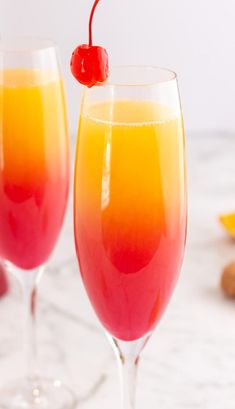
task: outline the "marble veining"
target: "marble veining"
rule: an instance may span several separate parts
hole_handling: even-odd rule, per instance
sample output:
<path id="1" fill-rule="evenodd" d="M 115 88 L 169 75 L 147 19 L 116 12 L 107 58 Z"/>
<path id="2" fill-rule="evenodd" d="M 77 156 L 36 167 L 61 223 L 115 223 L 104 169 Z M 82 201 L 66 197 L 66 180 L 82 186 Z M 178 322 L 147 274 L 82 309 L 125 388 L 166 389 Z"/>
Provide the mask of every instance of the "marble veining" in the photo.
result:
<path id="1" fill-rule="evenodd" d="M 164 316 L 142 355 L 138 380 L 137 408 L 186 409 L 234 409 L 235 392 L 235 301 L 227 300 L 220 291 L 219 284 L 221 271 L 224 265 L 235 258 L 235 242 L 229 239 L 217 221 L 218 214 L 235 209 L 235 133 L 217 132 L 196 132 L 188 134 L 187 145 L 189 196 L 189 223 L 187 247 L 181 276 L 174 295 Z M 38 312 L 38 363 L 40 372 L 47 376 L 54 376 L 61 379 L 75 390 L 78 400 L 78 408 L 91 409 L 115 409 L 120 408 L 118 376 L 113 353 L 85 294 L 76 262 L 73 239 L 72 214 L 72 199 L 70 199 L 65 225 L 56 249 L 48 264 L 39 289 Z M 22 294 L 16 281 L 11 278 L 11 290 L 7 297 L 0 300 L 0 321 L 1 325 L 0 348 L 0 381 L 2 385 L 8 380 L 20 376 L 24 373 L 22 309 Z"/>

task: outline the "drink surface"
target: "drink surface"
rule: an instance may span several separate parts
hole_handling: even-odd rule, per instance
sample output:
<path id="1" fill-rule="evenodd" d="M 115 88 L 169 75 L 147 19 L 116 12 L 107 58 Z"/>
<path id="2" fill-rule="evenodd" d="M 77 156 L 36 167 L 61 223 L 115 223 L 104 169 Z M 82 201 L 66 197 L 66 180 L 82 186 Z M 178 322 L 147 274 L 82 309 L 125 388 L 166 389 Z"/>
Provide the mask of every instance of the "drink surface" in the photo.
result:
<path id="1" fill-rule="evenodd" d="M 32 269 L 46 261 L 53 248 L 62 224 L 67 200 L 69 179 L 68 156 L 68 140 L 65 107 L 63 88 L 61 80 L 51 72 L 29 69 L 10 70 L 0 71 L 0 257 L 23 269 Z"/>
<path id="2" fill-rule="evenodd" d="M 175 285 L 181 265 L 184 249 L 186 229 L 186 207 L 183 128 L 181 116 L 175 115 L 167 108 L 150 102 L 116 101 L 111 105 L 107 103 L 99 103 L 90 107 L 85 115 L 80 118 L 75 175 L 75 200 L 74 207 L 76 248 L 83 280 L 90 299 L 99 318 L 107 330 L 114 336 L 123 340 L 132 340 L 140 338 L 153 329 L 160 318 L 168 302 Z"/>

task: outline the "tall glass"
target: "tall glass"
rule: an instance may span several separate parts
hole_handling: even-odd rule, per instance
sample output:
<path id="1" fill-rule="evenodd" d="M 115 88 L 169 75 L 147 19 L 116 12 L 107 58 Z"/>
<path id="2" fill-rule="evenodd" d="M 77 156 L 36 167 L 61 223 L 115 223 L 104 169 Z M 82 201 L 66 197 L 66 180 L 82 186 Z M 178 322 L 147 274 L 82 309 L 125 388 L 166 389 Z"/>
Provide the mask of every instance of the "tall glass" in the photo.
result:
<path id="1" fill-rule="evenodd" d="M 177 280 L 183 258 L 186 234 L 187 205 L 186 194 L 184 139 L 183 123 L 176 76 L 173 72 L 163 69 L 151 67 L 120 67 L 112 70 L 107 83 L 84 91 L 78 135 L 75 170 L 74 205 L 74 229 L 77 255 L 83 281 L 89 297 L 98 317 L 102 323 L 118 357 L 121 370 L 123 409 L 133 409 L 136 371 L 140 353 L 167 306 Z"/>
<path id="2" fill-rule="evenodd" d="M 28 374 L 25 380 L 17 380 L 0 392 L 0 405 L 5 408 L 31 408 L 35 405 L 39 409 L 53 408 L 68 407 L 72 404 L 73 398 L 70 392 L 58 382 L 42 379 L 37 372 L 36 361 L 35 315 L 37 287 L 45 263 L 52 252 L 61 229 L 67 203 L 69 184 L 69 145 L 63 85 L 58 63 L 57 48 L 49 41 L 30 38 L 17 38 L 0 42 L 0 257 L 21 283 L 25 297 L 28 333 Z"/>

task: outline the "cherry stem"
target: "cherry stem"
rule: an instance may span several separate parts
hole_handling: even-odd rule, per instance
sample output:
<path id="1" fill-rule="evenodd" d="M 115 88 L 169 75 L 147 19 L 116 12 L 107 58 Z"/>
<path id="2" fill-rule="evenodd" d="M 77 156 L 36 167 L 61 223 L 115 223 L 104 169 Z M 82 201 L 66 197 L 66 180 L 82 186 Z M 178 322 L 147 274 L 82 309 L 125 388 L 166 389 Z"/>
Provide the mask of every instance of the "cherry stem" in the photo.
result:
<path id="1" fill-rule="evenodd" d="M 92 25 L 94 13 L 97 6 L 100 0 L 95 0 L 94 4 L 91 11 L 89 22 L 89 46 L 92 46 L 93 45 L 92 36 Z"/>

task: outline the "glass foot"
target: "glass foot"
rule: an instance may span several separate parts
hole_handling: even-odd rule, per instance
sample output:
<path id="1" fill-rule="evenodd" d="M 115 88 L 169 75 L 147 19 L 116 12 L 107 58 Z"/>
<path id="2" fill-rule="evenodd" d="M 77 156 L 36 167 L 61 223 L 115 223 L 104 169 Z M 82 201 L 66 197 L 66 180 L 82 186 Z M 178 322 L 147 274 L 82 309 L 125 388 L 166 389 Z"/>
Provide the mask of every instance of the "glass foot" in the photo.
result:
<path id="1" fill-rule="evenodd" d="M 38 378 L 37 380 L 31 380 L 27 379 L 14 381 L 0 390 L 0 409 L 74 409 L 76 405 L 76 398 L 72 391 L 64 385 L 59 380 L 45 379 Z"/>

